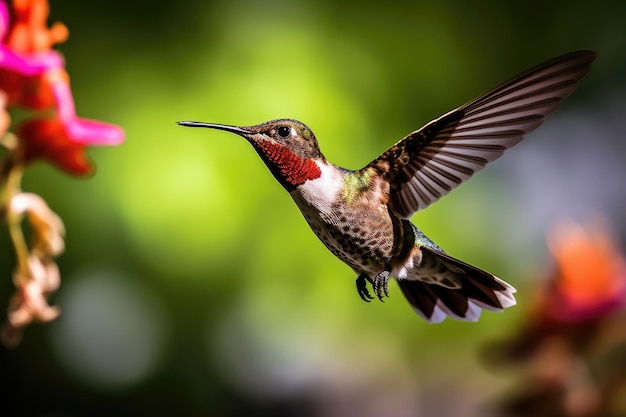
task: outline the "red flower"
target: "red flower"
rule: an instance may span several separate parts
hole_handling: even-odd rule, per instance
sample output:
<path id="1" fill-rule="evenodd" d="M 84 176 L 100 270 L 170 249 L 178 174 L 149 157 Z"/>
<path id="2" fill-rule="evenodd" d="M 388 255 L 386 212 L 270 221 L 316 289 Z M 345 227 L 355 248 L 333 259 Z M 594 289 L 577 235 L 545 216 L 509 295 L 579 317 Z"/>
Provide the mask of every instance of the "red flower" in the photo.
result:
<path id="1" fill-rule="evenodd" d="M 41 119 L 27 121 L 21 125 L 18 133 L 25 153 L 24 156 L 27 161 L 30 161 L 42 158 L 47 160 L 58 167 L 70 173 L 78 175 L 85 175 L 90 173 L 92 169 L 90 161 L 84 155 L 84 144 L 77 143 L 71 140 L 66 133 L 63 125 L 59 119 Z"/>
<path id="2" fill-rule="evenodd" d="M 117 145 L 124 140 L 123 130 L 115 126 L 77 117 L 69 82 L 69 77 L 64 68 L 64 62 L 60 54 L 50 49 L 54 44 L 65 40 L 68 35 L 67 28 L 58 22 L 48 29 L 46 22 L 49 10 L 47 0 L 15 0 L 11 11 L 12 23 L 9 18 L 9 10 L 6 1 L 0 1 L 0 37 L 2 41 L 0 45 L 0 89 L 8 94 L 8 106 L 19 106 L 34 110 L 52 110 L 53 116 L 44 117 L 40 116 L 26 122 L 19 130 L 21 138 L 20 144 L 27 161 L 43 158 L 71 174 L 81 175 L 91 172 L 90 162 L 84 155 L 84 145 Z"/>
<path id="3" fill-rule="evenodd" d="M 48 29 L 46 22 L 49 10 L 47 0 L 15 0 L 10 4 L 4 0 L 0 0 L 0 134 L 1 144 L 9 150 L 2 164 L 4 168 L 0 174 L 0 211 L 6 221 L 16 254 L 17 265 L 13 278 L 16 291 L 10 302 L 7 321 L 0 330 L 0 340 L 7 346 L 16 346 L 25 327 L 32 321 L 51 321 L 59 315 L 59 309 L 48 304 L 48 296 L 60 285 L 60 274 L 54 259 L 63 252 L 65 230 L 62 220 L 52 211 L 41 197 L 21 191 L 21 181 L 26 163 L 42 158 L 73 175 L 84 175 L 92 172 L 92 166 L 84 151 L 87 145 L 116 145 L 123 141 L 125 135 L 119 127 L 77 117 L 68 77 L 61 54 L 51 49 L 54 44 L 64 41 L 68 35 L 67 28 L 58 22 Z M 5 134 L 11 122 L 6 107 L 17 106 L 31 110 L 32 114 L 17 129 L 17 135 Z M 26 223 L 32 239 L 25 238 L 22 223 Z"/>

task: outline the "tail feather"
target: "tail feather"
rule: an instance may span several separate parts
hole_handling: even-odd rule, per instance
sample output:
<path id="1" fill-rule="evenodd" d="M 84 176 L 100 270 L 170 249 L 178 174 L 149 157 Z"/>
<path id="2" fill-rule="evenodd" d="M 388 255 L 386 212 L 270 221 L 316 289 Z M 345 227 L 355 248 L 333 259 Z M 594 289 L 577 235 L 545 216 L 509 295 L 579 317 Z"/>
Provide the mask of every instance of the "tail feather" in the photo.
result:
<path id="1" fill-rule="evenodd" d="M 507 283 L 488 273 L 452 257 L 441 251 L 432 248 L 422 247 L 422 259 L 428 258 L 424 264 L 437 264 L 436 270 L 440 275 L 442 270 L 451 275 L 452 280 L 460 283 L 459 288 L 449 288 L 433 283 L 429 283 L 418 280 L 412 280 L 404 279 L 398 280 L 399 286 L 407 299 L 419 315 L 429 322 L 441 322 L 446 316 L 465 321 L 477 321 L 480 316 L 482 309 L 499 312 L 506 308 L 516 304 L 513 294 L 516 290 Z"/>
<path id="2" fill-rule="evenodd" d="M 416 281 L 398 280 L 399 285 L 403 293 L 409 302 L 416 310 L 418 314 L 428 321 L 433 321 L 431 318 L 434 313 L 438 298 L 434 292 L 430 289 L 430 285 L 420 281 Z"/>
<path id="3" fill-rule="evenodd" d="M 439 308 L 447 307 L 452 317 L 464 317 L 468 311 L 469 304 L 468 295 L 461 292 L 453 290 L 434 284 L 428 284 L 433 286 L 430 288 L 436 295 L 442 304 Z M 448 311 L 446 311 L 447 315 Z"/>

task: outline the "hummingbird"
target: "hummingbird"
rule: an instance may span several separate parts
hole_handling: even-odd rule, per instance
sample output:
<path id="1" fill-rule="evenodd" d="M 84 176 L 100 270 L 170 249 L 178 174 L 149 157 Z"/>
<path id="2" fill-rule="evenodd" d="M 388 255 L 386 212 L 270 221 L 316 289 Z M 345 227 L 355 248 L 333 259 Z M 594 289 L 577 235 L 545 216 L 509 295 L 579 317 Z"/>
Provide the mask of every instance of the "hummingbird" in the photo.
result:
<path id="1" fill-rule="evenodd" d="M 359 297 L 368 302 L 374 299 L 368 288 L 368 283 L 379 300 L 389 296 L 388 285 L 390 278 L 395 278 L 402 292 L 415 311 L 428 322 L 437 323 L 448 317 L 465 321 L 477 321 L 483 309 L 499 312 L 516 304 L 514 287 L 497 277 L 449 255 L 423 233 L 409 220 L 412 215 L 434 203 L 522 140 L 525 135 L 541 125 L 547 115 L 556 110 L 590 70 L 597 53 L 591 51 L 577 51 L 550 60 L 526 71 L 462 106 L 445 114 L 410 133 L 362 169 L 352 170 L 342 168 L 326 160 L 312 130 L 302 122 L 291 119 L 277 119 L 250 126 L 237 126 L 182 120 L 178 125 L 222 130 L 241 136 L 250 143 L 276 179 L 290 195 L 312 230 L 326 247 L 357 274 L 356 287 Z"/>

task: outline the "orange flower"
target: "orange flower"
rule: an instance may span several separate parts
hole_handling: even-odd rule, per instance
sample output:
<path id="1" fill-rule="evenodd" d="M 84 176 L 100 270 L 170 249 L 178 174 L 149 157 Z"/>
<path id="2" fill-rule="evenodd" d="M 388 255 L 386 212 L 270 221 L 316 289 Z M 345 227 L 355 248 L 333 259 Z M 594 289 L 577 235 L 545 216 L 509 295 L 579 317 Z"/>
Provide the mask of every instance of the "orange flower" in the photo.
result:
<path id="1" fill-rule="evenodd" d="M 61 43 L 68 39 L 69 33 L 67 27 L 61 23 L 55 23 L 48 29 L 46 22 L 49 12 L 49 6 L 47 0 L 14 0 L 12 17 L 14 18 L 14 22 L 11 27 L 11 32 L 7 35 L 6 45 L 15 52 L 26 53 L 33 53 L 49 51 L 54 44 Z"/>
<path id="2" fill-rule="evenodd" d="M 563 221 L 554 228 L 548 237 L 548 246 L 556 262 L 556 270 L 551 284 L 545 293 L 543 303 L 546 313 L 554 319 L 564 321 L 580 321 L 606 315 L 626 305 L 626 261 L 618 249 L 614 239 L 606 225 L 599 225 L 588 230 L 572 222 Z"/>
<path id="3" fill-rule="evenodd" d="M 8 6 L 4 1 L 0 3 L 0 37 L 2 41 L 0 48 L 0 88 L 9 94 L 9 106 L 22 106 L 33 109 L 42 109 L 53 106 L 54 102 L 50 88 L 45 83 L 44 74 L 51 69 L 64 67 L 63 58 L 56 52 L 50 50 L 53 44 L 64 41 L 68 35 L 67 27 L 59 23 L 48 29 L 45 22 L 48 14 L 48 6 L 46 1 L 27 1 L 19 0 L 13 2 L 12 16 L 14 21 L 10 23 Z"/>
<path id="4" fill-rule="evenodd" d="M 548 246 L 556 264 L 543 287 L 539 287 L 530 314 L 511 339 L 490 345 L 484 355 L 491 365 L 518 365 L 522 378 L 518 387 L 502 403 L 499 414 L 522 416 L 586 416 L 623 415 L 621 403 L 625 378 L 624 367 L 620 365 L 620 354 L 626 346 L 624 327 L 626 300 L 626 262 L 606 222 L 597 222 L 586 228 L 569 221 L 562 221 L 553 228 L 548 236 Z"/>

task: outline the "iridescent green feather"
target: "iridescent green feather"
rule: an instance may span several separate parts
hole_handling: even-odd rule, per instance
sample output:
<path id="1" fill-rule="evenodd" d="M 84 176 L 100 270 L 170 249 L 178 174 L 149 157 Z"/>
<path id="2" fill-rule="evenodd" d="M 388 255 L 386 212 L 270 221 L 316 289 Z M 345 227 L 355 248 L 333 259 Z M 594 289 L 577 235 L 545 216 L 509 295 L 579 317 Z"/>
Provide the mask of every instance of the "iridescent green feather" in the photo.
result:
<path id="1" fill-rule="evenodd" d="M 343 199 L 346 205 L 350 206 L 356 201 L 361 194 L 370 190 L 370 185 L 376 174 L 375 169 L 369 168 L 364 170 L 356 171 L 348 173 L 344 178 L 344 186 L 342 194 Z"/>

